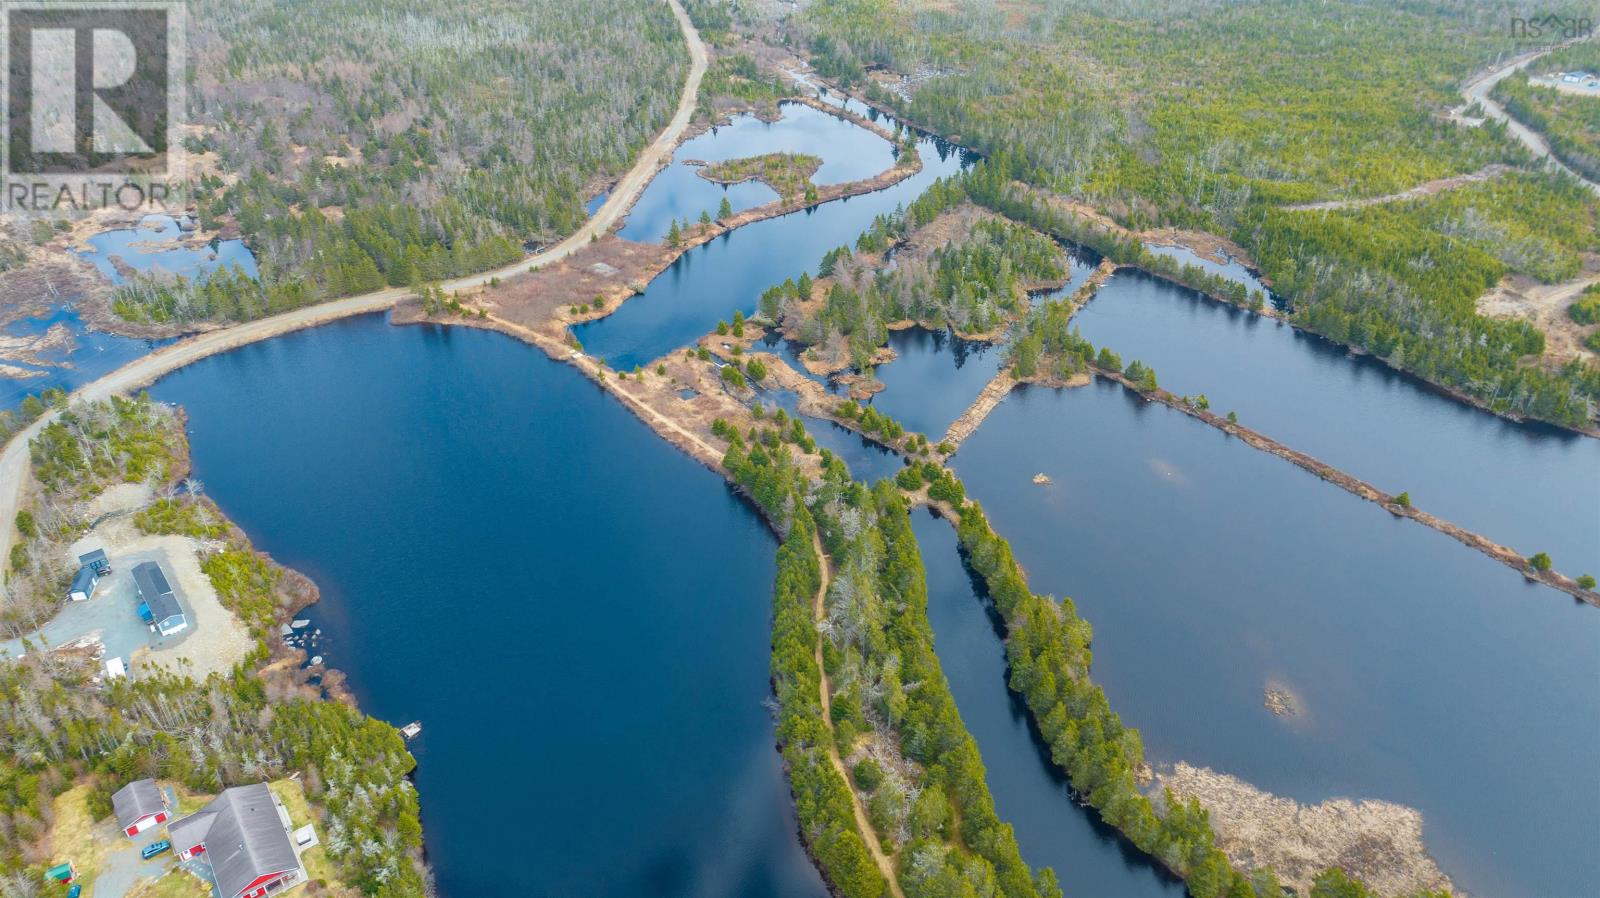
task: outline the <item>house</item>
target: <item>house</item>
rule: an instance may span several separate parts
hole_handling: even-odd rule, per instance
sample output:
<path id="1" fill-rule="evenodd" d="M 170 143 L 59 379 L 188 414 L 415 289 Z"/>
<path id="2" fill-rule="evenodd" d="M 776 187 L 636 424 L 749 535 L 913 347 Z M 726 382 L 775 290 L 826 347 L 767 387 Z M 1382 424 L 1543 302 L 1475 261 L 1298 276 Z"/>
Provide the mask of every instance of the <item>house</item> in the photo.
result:
<path id="1" fill-rule="evenodd" d="M 79 557 L 80 567 L 75 576 L 69 591 L 69 598 L 73 601 L 84 601 L 91 598 L 99 579 L 111 572 L 109 561 L 103 549 L 96 549 Z"/>
<path id="2" fill-rule="evenodd" d="M 139 615 L 163 636 L 171 636 L 188 628 L 188 622 L 186 616 L 162 570 L 156 562 L 144 562 L 133 568 L 133 576 L 140 600 Z"/>
<path id="3" fill-rule="evenodd" d="M 122 831 L 131 839 L 150 827 L 166 822 L 170 814 L 164 792 L 155 783 L 153 779 L 141 779 L 128 784 L 113 794 L 112 799 L 115 816 Z"/>
<path id="4" fill-rule="evenodd" d="M 111 569 L 108 557 L 103 549 L 95 549 L 79 557 L 80 565 L 91 568 L 103 576 L 110 573 Z"/>
<path id="5" fill-rule="evenodd" d="M 290 837 L 291 824 L 287 813 L 265 783 L 229 788 L 203 809 L 169 825 L 170 837 L 181 861 L 200 860 L 208 864 L 218 889 L 219 898 L 257 898 L 282 892 L 306 881 L 306 875 Z"/>
<path id="6" fill-rule="evenodd" d="M 100 578 L 99 572 L 90 566 L 84 566 L 79 569 L 72 582 L 69 592 L 69 599 L 75 602 L 88 600 L 92 595 Z"/>

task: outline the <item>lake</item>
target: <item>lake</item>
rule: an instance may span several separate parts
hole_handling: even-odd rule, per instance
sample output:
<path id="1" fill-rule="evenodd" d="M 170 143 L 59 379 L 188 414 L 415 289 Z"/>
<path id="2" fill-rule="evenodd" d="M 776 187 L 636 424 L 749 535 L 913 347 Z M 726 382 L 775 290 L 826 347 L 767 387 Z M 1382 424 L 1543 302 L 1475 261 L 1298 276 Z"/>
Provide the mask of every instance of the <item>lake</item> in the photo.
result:
<path id="1" fill-rule="evenodd" d="M 429 859 L 443 895 L 724 896 L 821 898 L 827 893 L 802 848 L 767 709 L 771 591 L 776 543 L 756 514 L 712 473 L 666 444 L 581 374 L 510 338 L 480 331 L 391 326 L 375 314 L 299 332 L 205 360 L 159 381 L 153 395 L 188 410 L 196 475 L 227 513 L 276 559 L 311 576 L 323 590 L 314 618 L 325 634 L 318 649 L 345 672 L 363 711 L 398 724 L 420 718 L 426 729 L 414 747 Z"/>
<path id="2" fill-rule="evenodd" d="M 1161 279 L 1124 268 L 1073 319 L 1086 339 L 1119 352 L 1125 363 L 1136 358 L 1154 366 L 1162 386 L 1179 394 L 1206 394 L 1217 413 L 1236 410 L 1242 423 L 1394 494 L 1407 490 L 1417 506 L 1529 555 L 1545 550 L 1560 570 L 1573 576 L 1600 569 L 1600 441 L 1536 424 L 1518 425 L 1449 399 L 1369 356 L 1352 356 L 1344 348 L 1271 319 L 1204 298 Z"/>
<path id="3" fill-rule="evenodd" d="M 673 220 L 695 222 L 703 211 L 715 217 L 722 199 L 727 196 L 735 213 L 778 199 L 776 191 L 756 180 L 721 186 L 700 176 L 701 168 L 686 161 L 717 162 L 778 152 L 811 154 L 824 160 L 810 180 L 820 186 L 872 178 L 894 164 L 894 145 L 871 131 L 803 104 L 783 103 L 778 120 L 769 123 L 752 114 L 734 115 L 728 124 L 715 127 L 678 145 L 670 165 L 659 173 L 635 203 L 618 235 L 633 241 L 663 241 Z"/>
<path id="4" fill-rule="evenodd" d="M 1231 773 L 1272 792 L 1310 803 L 1337 796 L 1386 799 L 1422 810 L 1428 848 L 1458 885 L 1474 895 L 1580 895 L 1600 879 L 1593 834 L 1600 831 L 1600 773 L 1592 763 L 1600 735 L 1600 616 L 1561 593 L 1526 582 L 1515 572 L 1439 533 L 1399 518 L 1165 406 L 1148 404 L 1118 386 L 1101 383 L 1070 391 L 1030 387 L 1014 392 L 963 446 L 953 465 L 1029 574 L 1034 591 L 1072 596 L 1095 630 L 1094 674 L 1125 721 L 1141 730 L 1152 761 L 1182 760 Z M 1013 722 L 969 713 L 961 708 L 990 764 L 1022 752 Z M 989 625 L 969 612 L 952 627 L 950 614 L 935 620 L 939 652 L 961 651 Z M 1287 683 L 1305 702 L 1302 717 L 1279 718 L 1262 706 L 1267 683 Z M 1040 471 L 1054 480 L 1043 488 L 1030 481 Z M 1028 817 L 1012 818 L 1021 839 Z M 990 703 L 1006 700 L 992 684 Z M 1056 823 L 1069 834 L 1081 823 Z"/>
<path id="5" fill-rule="evenodd" d="M 688 251 L 648 285 L 644 293 L 628 300 L 612 315 L 571 328 L 587 352 L 605 360 L 615 370 L 630 370 L 698 339 L 738 309 L 752 314 L 762 291 L 774 284 L 816 269 L 825 253 L 842 244 L 851 243 L 878 216 L 910 203 L 937 178 L 957 173 L 972 161 L 969 154 L 944 142 L 925 137 L 916 144 L 923 162 L 922 170 L 891 187 L 747 225 Z M 802 120 L 831 131 L 840 123 L 886 146 L 887 142 L 871 132 L 802 106 L 814 116 Z M 765 152 L 773 148 L 763 145 L 741 151 L 737 155 Z M 892 161 L 885 156 L 869 176 L 888 168 Z"/>

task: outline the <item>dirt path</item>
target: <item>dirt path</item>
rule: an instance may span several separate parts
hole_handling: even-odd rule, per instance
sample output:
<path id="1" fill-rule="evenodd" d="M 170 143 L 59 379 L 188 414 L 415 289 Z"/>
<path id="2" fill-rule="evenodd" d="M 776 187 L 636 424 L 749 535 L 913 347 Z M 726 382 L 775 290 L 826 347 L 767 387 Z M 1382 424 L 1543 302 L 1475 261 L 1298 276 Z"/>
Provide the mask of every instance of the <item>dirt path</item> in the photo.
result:
<path id="1" fill-rule="evenodd" d="M 906 898 L 898 881 L 893 860 L 883 852 L 881 840 L 872 825 L 860 797 L 850 783 L 849 774 L 834 739 L 829 738 L 828 746 L 830 761 L 847 786 L 858 828 L 875 863 L 886 880 L 893 898 Z M 818 534 L 813 532 L 813 545 L 820 563 L 820 584 L 814 599 L 814 619 L 819 622 L 826 618 L 825 599 L 832 580 L 831 565 Z M 815 659 L 819 669 L 822 717 L 831 734 L 833 730 L 831 718 L 831 690 L 827 673 L 823 665 L 822 634 L 818 631 L 815 649 Z"/>
<path id="2" fill-rule="evenodd" d="M 1492 68 L 1480 74 L 1463 87 L 1462 95 L 1468 105 L 1478 103 L 1490 119 L 1506 123 L 1508 131 L 1536 155 L 1585 184 L 1594 192 L 1600 193 L 1600 185 L 1577 174 L 1552 154 L 1548 143 L 1543 136 L 1509 115 L 1502 105 L 1490 97 L 1490 93 L 1498 83 L 1548 53 L 1577 42 L 1570 40 L 1565 42 L 1517 56 L 1496 68 Z"/>
<path id="3" fill-rule="evenodd" d="M 1250 428 L 1206 410 L 1191 406 L 1186 400 L 1163 389 L 1148 391 L 1141 389 L 1120 372 L 1093 367 L 1094 374 L 1119 383 L 1150 401 L 1158 402 L 1210 425 L 1256 449 L 1279 457 L 1328 482 L 1343 488 L 1351 494 L 1379 505 L 1397 517 L 1405 517 L 1453 538 L 1522 574 L 1527 579 L 1534 580 L 1566 593 L 1583 602 L 1600 608 L 1600 592 L 1580 587 L 1574 579 L 1554 570 L 1536 571 L 1528 567 L 1525 556 L 1511 548 L 1408 504 L 1398 504 L 1396 496 L 1380 490 L 1371 484 Z"/>
<path id="4" fill-rule="evenodd" d="M 1586 258 L 1585 271 L 1575 280 L 1552 284 L 1543 284 L 1525 276 L 1510 276 L 1475 302 L 1477 311 L 1486 316 L 1513 318 L 1530 322 L 1547 337 L 1543 359 L 1557 365 L 1564 364 L 1575 358 L 1593 359 L 1596 355 L 1583 343 L 1591 328 L 1574 322 L 1568 315 L 1567 309 L 1587 287 L 1600 282 L 1600 256 Z"/>
<path id="5" fill-rule="evenodd" d="M 1002 368 L 983 389 L 966 411 L 951 424 L 942 440 L 956 448 L 981 425 L 986 418 L 1010 392 L 1016 382 L 1012 376 L 1009 368 Z"/>
<path id="6" fill-rule="evenodd" d="M 1491 179 L 1511 170 L 1509 166 L 1495 162 L 1475 172 L 1429 181 L 1402 192 L 1381 196 L 1288 205 L 1281 207 L 1288 211 L 1316 211 L 1358 208 L 1389 203 L 1428 196 Z"/>
<path id="7" fill-rule="evenodd" d="M 392 288 L 297 310 L 192 337 L 147 355 L 73 392 L 72 401 L 96 401 L 145 386 L 164 375 L 206 357 L 264 339 L 349 316 L 388 309 L 409 295 L 409 290 Z M 691 65 L 674 117 L 617 184 L 602 207 L 571 236 L 544 251 L 500 269 L 458 279 L 441 285 L 447 292 L 473 288 L 566 259 L 609 230 L 620 219 L 670 156 L 697 106 L 699 85 L 707 67 L 707 50 L 679 0 L 668 0 L 690 51 Z M 30 441 L 60 413 L 52 410 L 18 433 L 0 451 L 0 558 L 8 557 L 14 537 L 14 522 L 30 472 L 27 447 Z"/>

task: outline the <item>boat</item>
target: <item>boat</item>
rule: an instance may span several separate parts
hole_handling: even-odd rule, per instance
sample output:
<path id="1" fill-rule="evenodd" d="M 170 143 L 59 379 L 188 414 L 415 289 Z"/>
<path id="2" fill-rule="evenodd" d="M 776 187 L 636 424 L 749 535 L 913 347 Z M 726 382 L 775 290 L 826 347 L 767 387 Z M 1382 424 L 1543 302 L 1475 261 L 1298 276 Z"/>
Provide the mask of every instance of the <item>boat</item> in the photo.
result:
<path id="1" fill-rule="evenodd" d="M 413 721 L 400 728 L 401 735 L 408 740 L 413 739 L 422 733 L 422 726 L 420 721 Z"/>

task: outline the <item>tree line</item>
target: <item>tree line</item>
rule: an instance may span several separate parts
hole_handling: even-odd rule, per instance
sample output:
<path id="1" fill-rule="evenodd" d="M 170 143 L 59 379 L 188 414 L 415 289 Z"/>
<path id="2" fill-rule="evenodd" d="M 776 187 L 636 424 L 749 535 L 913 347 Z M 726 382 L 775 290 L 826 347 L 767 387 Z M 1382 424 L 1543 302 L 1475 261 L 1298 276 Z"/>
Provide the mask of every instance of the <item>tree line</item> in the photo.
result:
<path id="1" fill-rule="evenodd" d="M 808 485 L 785 445 L 747 444 L 735 432 L 723 464 L 783 534 L 776 596 L 773 671 L 780 707 L 779 731 L 805 835 L 830 882 L 845 896 L 875 898 L 886 889 L 853 823 L 848 787 L 827 760 L 826 745 L 831 739 L 850 764 L 855 787 L 863 793 L 875 828 L 896 856 L 899 884 L 910 898 L 975 895 L 1060 896 L 1053 873 L 1033 874 L 1022 861 L 1010 828 L 996 817 L 976 747 L 961 721 L 932 648 L 932 633 L 926 617 L 926 583 L 903 499 L 888 481 L 873 489 L 851 480 L 843 463 L 823 450 L 824 472 L 820 482 Z M 836 566 L 823 629 L 823 661 L 834 689 L 831 735 L 818 698 L 822 675 L 814 660 L 818 628 L 812 619 L 811 599 L 822 583 L 811 534 L 818 533 Z"/>

